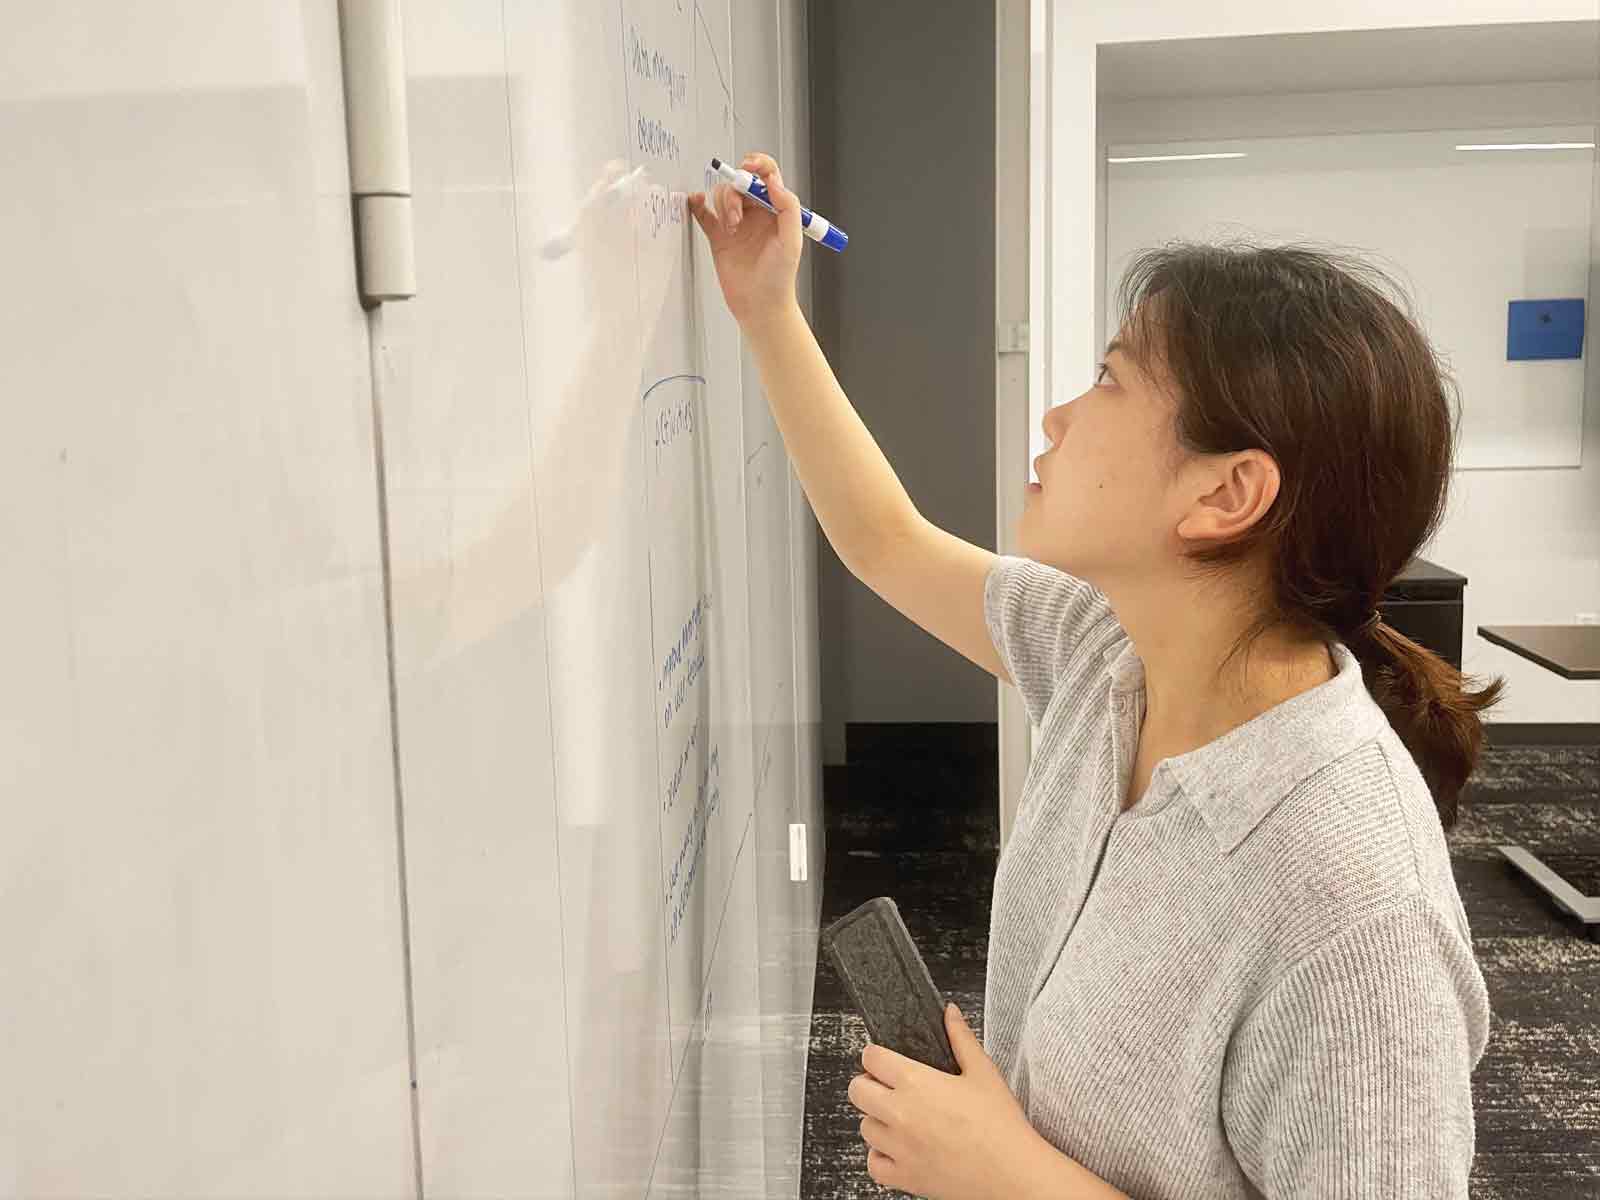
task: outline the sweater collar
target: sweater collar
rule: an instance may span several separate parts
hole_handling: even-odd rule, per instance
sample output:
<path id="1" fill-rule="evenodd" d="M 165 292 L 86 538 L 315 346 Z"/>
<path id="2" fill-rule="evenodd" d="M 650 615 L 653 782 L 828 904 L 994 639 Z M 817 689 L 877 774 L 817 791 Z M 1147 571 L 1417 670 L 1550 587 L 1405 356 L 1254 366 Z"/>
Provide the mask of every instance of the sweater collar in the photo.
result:
<path id="1" fill-rule="evenodd" d="M 1280 703 L 1201 747 L 1162 761 L 1159 768 L 1171 774 L 1207 824 L 1223 853 L 1231 852 L 1301 781 L 1381 732 L 1388 724 L 1384 713 L 1366 689 L 1359 661 L 1342 641 L 1329 644 L 1337 670 L 1334 677 Z M 1142 712 L 1145 679 L 1144 668 L 1129 639 L 1109 658 L 1112 696 L 1135 696 Z"/>

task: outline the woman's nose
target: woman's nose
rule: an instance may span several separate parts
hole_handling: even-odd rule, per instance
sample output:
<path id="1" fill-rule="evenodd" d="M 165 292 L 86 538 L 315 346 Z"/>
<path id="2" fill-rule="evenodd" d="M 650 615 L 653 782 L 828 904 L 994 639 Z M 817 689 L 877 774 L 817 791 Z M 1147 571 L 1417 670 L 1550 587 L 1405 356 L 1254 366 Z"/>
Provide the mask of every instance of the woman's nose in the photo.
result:
<path id="1" fill-rule="evenodd" d="M 1059 440 L 1053 431 L 1052 422 L 1059 424 L 1059 410 L 1065 406 L 1060 404 L 1049 407 L 1045 412 L 1041 424 L 1042 431 L 1047 439 L 1053 443 Z"/>

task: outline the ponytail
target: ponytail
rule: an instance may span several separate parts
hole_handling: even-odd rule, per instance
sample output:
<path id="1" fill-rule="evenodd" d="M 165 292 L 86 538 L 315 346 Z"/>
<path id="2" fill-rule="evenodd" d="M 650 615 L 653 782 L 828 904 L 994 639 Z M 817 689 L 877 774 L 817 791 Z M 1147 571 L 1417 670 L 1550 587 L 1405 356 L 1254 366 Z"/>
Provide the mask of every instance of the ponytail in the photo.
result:
<path id="1" fill-rule="evenodd" d="M 1475 767 L 1484 741 L 1483 722 L 1478 715 L 1501 700 L 1506 680 L 1497 676 L 1479 690 L 1466 688 L 1467 677 L 1440 656 L 1381 622 L 1368 636 L 1345 640 L 1362 666 L 1367 687 L 1418 766 L 1432 794 L 1442 826 L 1447 832 L 1457 824 L 1459 794 Z"/>

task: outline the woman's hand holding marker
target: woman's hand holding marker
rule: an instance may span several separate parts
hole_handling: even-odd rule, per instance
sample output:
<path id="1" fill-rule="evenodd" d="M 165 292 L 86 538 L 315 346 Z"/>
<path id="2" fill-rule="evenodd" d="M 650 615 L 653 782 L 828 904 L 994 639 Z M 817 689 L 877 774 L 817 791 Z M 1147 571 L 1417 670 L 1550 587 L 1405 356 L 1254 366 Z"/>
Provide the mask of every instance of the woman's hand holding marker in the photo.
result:
<path id="1" fill-rule="evenodd" d="M 803 242 L 799 200 L 784 184 L 777 163 L 766 153 L 750 153 L 740 165 L 760 178 L 766 188 L 775 214 L 725 182 L 713 188 L 714 209 L 703 191 L 689 195 L 687 204 L 708 239 L 718 277 L 729 310 L 747 333 L 797 307 L 795 283 Z"/>

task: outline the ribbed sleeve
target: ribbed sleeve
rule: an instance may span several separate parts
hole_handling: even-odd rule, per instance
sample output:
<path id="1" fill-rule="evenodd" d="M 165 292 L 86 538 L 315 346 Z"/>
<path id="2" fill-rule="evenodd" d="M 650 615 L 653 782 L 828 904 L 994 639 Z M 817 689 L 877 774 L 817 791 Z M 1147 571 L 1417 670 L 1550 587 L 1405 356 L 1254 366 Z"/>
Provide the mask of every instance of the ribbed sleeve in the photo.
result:
<path id="1" fill-rule="evenodd" d="M 1021 696 L 1031 723 L 1040 725 L 1055 689 L 1073 654 L 1081 649 L 1097 654 L 1103 652 L 1113 636 L 1122 632 L 1105 596 L 1086 581 L 1034 560 L 1001 554 L 985 579 L 984 612 L 992 641 Z"/>
<path id="2" fill-rule="evenodd" d="M 1470 1078 L 1487 1042 L 1490 1007 L 1469 946 L 1426 897 L 1418 892 L 1391 903 L 1333 937 L 1288 969 L 1244 1019 L 1232 1038 L 1223 1066 L 1222 1115 L 1227 1137 L 1246 1175 L 1268 1198 L 1466 1197 L 1475 1143 Z"/>

